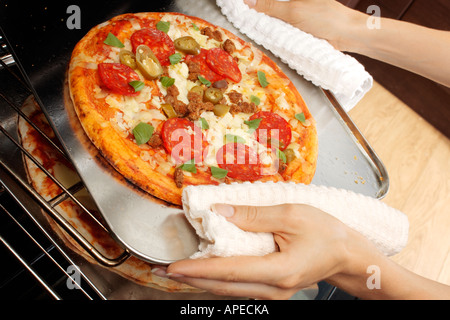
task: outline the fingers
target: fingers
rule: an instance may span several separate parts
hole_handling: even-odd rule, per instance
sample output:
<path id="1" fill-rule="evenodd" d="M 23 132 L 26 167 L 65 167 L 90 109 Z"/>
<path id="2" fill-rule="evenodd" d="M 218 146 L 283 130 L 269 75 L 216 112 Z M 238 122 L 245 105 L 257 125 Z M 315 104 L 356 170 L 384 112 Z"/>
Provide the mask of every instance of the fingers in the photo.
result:
<path id="1" fill-rule="evenodd" d="M 303 288 L 302 283 L 297 281 L 297 277 L 293 278 L 286 278 L 285 274 L 289 274 L 284 265 L 278 261 L 287 261 L 277 257 L 278 253 L 262 257 L 243 257 L 215 258 L 178 261 L 168 266 L 164 273 L 173 280 L 187 284 L 197 288 L 203 289 L 218 295 L 253 298 L 258 299 L 288 299 L 299 290 Z"/>
<path id="2" fill-rule="evenodd" d="M 275 17 L 280 18 L 286 17 L 290 10 L 289 2 L 280 1 L 272 0 L 243 0 L 250 8 L 256 9 L 255 10 Z"/>
<path id="3" fill-rule="evenodd" d="M 288 299 L 294 295 L 299 289 L 293 289 L 287 290 L 260 283 L 249 283 L 229 282 L 217 280 L 206 279 L 186 277 L 176 277 L 174 280 L 187 284 L 194 287 L 208 291 L 215 295 L 250 298 L 264 300 L 283 300 Z"/>
<path id="4" fill-rule="evenodd" d="M 234 206 L 222 204 L 214 204 L 212 210 L 218 214 L 222 215 L 229 221 L 244 230 L 252 232 L 271 232 L 275 233 L 280 232 L 286 232 L 290 225 L 286 223 L 294 209 L 291 205 L 266 206 L 262 207 L 244 206 Z"/>
<path id="5" fill-rule="evenodd" d="M 286 271 L 285 269 L 283 273 L 283 267 L 281 253 L 277 252 L 263 257 L 250 256 L 232 257 L 201 259 L 183 260 L 173 263 L 167 267 L 167 273 L 172 274 L 195 278 L 200 278 L 230 282 L 258 282 L 276 286 Z"/>

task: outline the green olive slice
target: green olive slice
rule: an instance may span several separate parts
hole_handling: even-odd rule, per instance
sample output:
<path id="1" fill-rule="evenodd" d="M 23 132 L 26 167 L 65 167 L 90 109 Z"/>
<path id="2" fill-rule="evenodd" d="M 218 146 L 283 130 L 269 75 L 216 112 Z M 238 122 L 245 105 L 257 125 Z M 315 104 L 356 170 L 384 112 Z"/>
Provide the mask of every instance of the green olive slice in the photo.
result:
<path id="1" fill-rule="evenodd" d="M 171 104 L 161 104 L 161 107 L 163 111 L 167 117 L 168 118 L 173 118 L 177 117 L 177 113 L 176 112 Z"/>
<path id="2" fill-rule="evenodd" d="M 231 107 L 223 104 L 215 104 L 214 107 L 213 111 L 216 116 L 221 117 L 222 117 L 229 112 L 230 108 Z"/>
<path id="3" fill-rule="evenodd" d="M 186 54 L 193 55 L 197 55 L 201 52 L 201 48 L 200 46 L 194 38 L 190 36 L 183 36 L 185 37 L 181 37 L 174 40 L 174 44 L 176 49 Z"/>
<path id="4" fill-rule="evenodd" d="M 223 94 L 221 90 L 219 89 L 210 87 L 206 89 L 204 97 L 204 100 L 211 102 L 215 104 L 221 101 L 223 97 Z"/>
<path id="5" fill-rule="evenodd" d="M 119 57 L 121 64 L 131 67 L 132 69 L 136 69 L 137 67 L 136 58 L 134 54 L 130 51 L 128 50 L 122 49 L 119 54 Z"/>
<path id="6" fill-rule="evenodd" d="M 296 157 L 294 151 L 292 149 L 288 148 L 289 149 L 284 150 L 284 153 L 286 157 L 286 162 L 289 163 L 294 160 L 295 160 Z"/>
<path id="7" fill-rule="evenodd" d="M 155 79 L 163 73 L 163 69 L 159 61 L 152 51 L 148 46 L 144 45 L 139 45 L 136 49 L 136 63 L 139 70 L 146 79 L 151 80 Z"/>

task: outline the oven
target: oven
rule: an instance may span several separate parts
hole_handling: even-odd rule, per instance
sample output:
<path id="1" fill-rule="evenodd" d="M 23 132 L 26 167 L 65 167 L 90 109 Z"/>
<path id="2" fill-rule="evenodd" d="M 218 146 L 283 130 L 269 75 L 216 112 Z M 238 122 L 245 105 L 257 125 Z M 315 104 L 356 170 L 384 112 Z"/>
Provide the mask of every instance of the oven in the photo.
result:
<path id="1" fill-rule="evenodd" d="M 21 145 L 17 130 L 18 118 L 34 123 L 20 109 L 27 97 L 34 96 L 40 104 L 52 103 L 46 98 L 58 91 L 60 79 L 67 65 L 73 46 L 91 27 L 121 13 L 147 11 L 170 11 L 185 12 L 185 5 L 192 5 L 194 1 L 160 1 L 156 2 L 126 1 L 98 1 L 94 3 L 85 1 L 61 1 L 53 3 L 38 1 L 24 5 L 17 1 L 3 1 L 0 10 L 0 64 L 0 230 L 2 271 L 0 275 L 0 291 L 2 298 L 13 300 L 37 300 L 71 299 L 88 300 L 139 299 L 164 300 L 195 299 L 218 299 L 206 293 L 187 294 L 167 292 L 137 284 L 109 270 L 129 259 L 131 254 L 126 248 L 120 256 L 110 259 L 95 251 L 92 245 L 69 226 L 54 208 L 65 199 L 72 198 L 73 194 L 86 187 L 81 180 L 51 200 L 45 200 L 35 191 L 28 180 L 24 165 L 24 158 L 37 162 Z M 355 299 L 349 295 L 325 283 L 319 283 L 317 288 L 301 292 L 293 299 Z M 92 259 L 87 260 L 67 247 L 65 243 L 53 230 L 44 216 L 51 218 L 88 252 Z M 70 160 L 66 150 L 55 143 L 54 149 Z M 77 10 L 79 10 L 81 21 L 75 21 Z M 214 1 L 205 0 L 209 6 L 214 6 Z M 47 140 L 46 133 L 41 131 L 42 138 Z M 43 168 L 46 175 L 52 175 Z"/>

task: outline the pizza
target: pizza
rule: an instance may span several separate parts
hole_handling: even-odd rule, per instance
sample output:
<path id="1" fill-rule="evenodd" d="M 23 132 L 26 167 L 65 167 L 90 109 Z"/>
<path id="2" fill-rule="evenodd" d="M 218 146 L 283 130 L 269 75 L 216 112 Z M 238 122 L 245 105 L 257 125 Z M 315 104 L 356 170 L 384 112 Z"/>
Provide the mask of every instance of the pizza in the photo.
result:
<path id="1" fill-rule="evenodd" d="M 151 270 L 160 266 L 143 261 L 135 257 L 131 256 L 116 267 L 105 267 L 99 263 L 76 242 L 72 236 L 66 233 L 44 210 L 43 214 L 51 229 L 63 242 L 65 246 L 91 263 L 98 265 L 140 285 L 166 292 L 194 293 L 198 294 L 204 291 L 163 277 L 156 276 Z M 18 133 L 21 144 L 28 153 L 36 160 L 54 177 L 67 188 L 76 184 L 80 179 L 73 165 L 60 153 L 27 121 L 19 116 L 18 125 Z M 104 256 L 111 259 L 115 258 L 122 254 L 123 250 L 105 229 L 87 214 L 76 202 L 69 198 L 55 206 L 55 210 Z M 60 187 L 30 159 L 24 155 L 25 170 L 31 185 L 45 200 L 49 201 L 62 193 Z M 26 99 L 22 107 L 22 112 L 43 132 L 57 145 L 60 145 L 45 116 L 32 96 Z M 82 189 L 73 195 L 89 210 L 96 220 L 103 221 L 95 204 L 86 189 Z"/>
<path id="2" fill-rule="evenodd" d="M 177 13 L 124 13 L 91 29 L 76 45 L 71 57 L 67 74 L 70 97 L 79 120 L 86 134 L 105 159 L 126 179 L 146 192 L 171 204 L 181 205 L 182 188 L 188 185 L 235 183 L 247 181 L 290 181 L 307 184 L 311 182 L 316 168 L 318 142 L 315 122 L 302 97 L 294 85 L 273 60 L 260 50 L 227 30 L 199 18 Z"/>

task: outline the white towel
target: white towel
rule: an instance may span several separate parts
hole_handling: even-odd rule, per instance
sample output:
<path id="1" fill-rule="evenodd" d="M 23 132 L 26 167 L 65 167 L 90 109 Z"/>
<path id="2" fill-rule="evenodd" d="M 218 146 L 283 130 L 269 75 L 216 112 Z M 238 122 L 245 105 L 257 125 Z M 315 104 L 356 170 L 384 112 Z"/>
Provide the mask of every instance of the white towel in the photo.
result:
<path id="1" fill-rule="evenodd" d="M 325 40 L 319 39 L 285 22 L 249 8 L 242 0 L 217 0 L 217 4 L 223 13 L 232 24 L 244 34 L 274 54 L 305 78 L 317 86 L 332 92 L 344 109 L 348 111 L 355 106 L 372 87 L 373 83 L 373 78 L 357 60 L 352 57 L 337 50 Z"/>
<path id="2" fill-rule="evenodd" d="M 408 241 L 409 222 L 405 214 L 376 199 L 349 191 L 330 187 L 280 182 L 258 182 L 252 183 L 244 183 L 222 184 L 218 186 L 210 185 L 188 186 L 184 189 L 182 198 L 184 211 L 188 220 L 196 231 L 200 239 L 199 251 L 190 258 L 212 257 L 216 256 L 263 255 L 276 251 L 276 247 L 272 233 L 255 233 L 242 230 L 211 210 L 211 206 L 216 203 L 256 206 L 268 206 L 288 203 L 295 204 L 306 204 L 318 208 L 335 217 L 350 227 L 364 235 L 370 240 L 387 256 L 391 256 L 401 251 Z"/>

